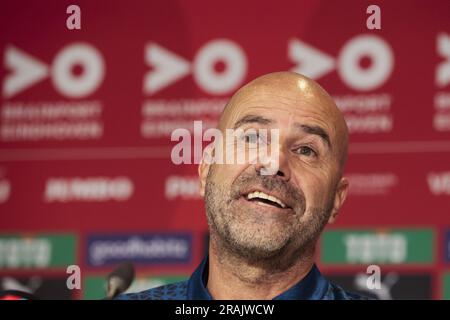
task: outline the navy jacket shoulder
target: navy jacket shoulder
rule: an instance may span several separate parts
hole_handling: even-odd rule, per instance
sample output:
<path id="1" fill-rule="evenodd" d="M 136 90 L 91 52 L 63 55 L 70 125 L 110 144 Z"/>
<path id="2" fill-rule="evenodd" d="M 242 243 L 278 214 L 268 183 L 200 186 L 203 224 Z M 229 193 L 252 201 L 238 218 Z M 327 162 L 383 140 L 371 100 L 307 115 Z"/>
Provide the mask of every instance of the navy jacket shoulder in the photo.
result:
<path id="1" fill-rule="evenodd" d="M 191 300 L 188 296 L 188 281 L 183 281 L 175 283 L 161 286 L 136 293 L 122 294 L 116 298 L 120 300 Z M 329 283 L 327 291 L 320 299 L 323 300 L 367 300 L 368 298 L 355 293 L 348 292 L 339 286 Z"/>
<path id="2" fill-rule="evenodd" d="M 132 293 L 119 295 L 116 299 L 121 300 L 188 300 L 187 291 L 188 281 L 183 281 L 161 286 L 136 293 Z"/>
<path id="3" fill-rule="evenodd" d="M 143 291 L 138 293 L 132 293 L 119 295 L 116 299 L 125 300 L 213 300 L 206 287 L 208 272 L 208 257 L 205 257 L 201 263 L 188 280 L 161 286 Z M 322 276 L 315 264 L 305 277 L 294 286 L 274 298 L 274 300 L 359 300 L 367 298 L 357 294 L 348 292 L 336 285 L 329 282 L 326 278 Z"/>

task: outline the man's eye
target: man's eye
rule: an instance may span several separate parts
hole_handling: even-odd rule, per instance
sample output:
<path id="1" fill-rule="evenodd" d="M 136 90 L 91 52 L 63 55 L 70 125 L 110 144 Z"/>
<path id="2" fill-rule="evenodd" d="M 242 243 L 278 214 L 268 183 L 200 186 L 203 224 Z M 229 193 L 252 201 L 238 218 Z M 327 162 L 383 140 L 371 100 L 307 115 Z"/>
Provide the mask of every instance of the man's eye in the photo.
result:
<path id="1" fill-rule="evenodd" d="M 311 148 L 307 146 L 301 146 L 297 151 L 298 154 L 306 156 L 317 156 L 317 153 Z"/>
<path id="2" fill-rule="evenodd" d="M 244 141 L 247 143 L 252 144 L 256 144 L 262 142 L 262 141 L 261 137 L 257 134 L 248 134 L 244 135 Z"/>

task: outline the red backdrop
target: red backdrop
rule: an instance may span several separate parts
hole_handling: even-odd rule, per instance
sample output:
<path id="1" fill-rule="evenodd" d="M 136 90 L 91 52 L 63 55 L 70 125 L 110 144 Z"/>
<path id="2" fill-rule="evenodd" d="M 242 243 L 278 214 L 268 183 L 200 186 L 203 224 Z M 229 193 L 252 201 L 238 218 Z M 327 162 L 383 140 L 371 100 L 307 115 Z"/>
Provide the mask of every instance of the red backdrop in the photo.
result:
<path id="1" fill-rule="evenodd" d="M 89 261 L 91 236 L 97 235 L 172 234 L 185 231 L 192 236 L 187 261 L 138 263 L 138 272 L 145 275 L 184 274 L 191 272 L 203 254 L 206 226 L 203 203 L 197 196 L 196 165 L 173 165 L 170 159 L 171 148 L 170 133 L 173 128 L 192 126 L 192 120 L 203 120 L 212 126 L 224 104 L 237 88 L 259 75 L 278 70 L 292 70 L 302 72 L 314 78 L 333 96 L 345 114 L 351 130 L 349 163 L 346 171 L 352 182 L 351 192 L 334 229 L 413 230 L 417 228 L 431 230 L 433 254 L 425 263 L 388 263 L 384 270 L 428 276 L 431 298 L 445 298 L 447 245 L 446 230 L 450 218 L 450 5 L 448 1 L 378 1 L 381 12 L 381 30 L 369 30 L 366 25 L 368 1 L 314 1 L 273 2 L 249 1 L 41 1 L 5 1 L 0 6 L 0 49 L 3 55 L 0 73 L 2 86 L 0 136 L 0 226 L 2 234 L 33 238 L 41 234 L 75 234 L 74 263 L 81 266 L 83 277 L 102 275 L 110 269 L 110 265 L 93 266 Z M 0 275 L 23 277 L 38 273 L 48 276 L 64 273 L 63 265 L 30 268 L 7 262 L 13 249 L 4 246 L 0 255 Z M 318 259 L 325 273 L 338 276 L 365 270 L 361 264 L 324 263 Z M 76 3 L 81 10 L 81 30 L 68 30 L 66 7 Z M 411 250 L 431 250 L 426 247 Z"/>

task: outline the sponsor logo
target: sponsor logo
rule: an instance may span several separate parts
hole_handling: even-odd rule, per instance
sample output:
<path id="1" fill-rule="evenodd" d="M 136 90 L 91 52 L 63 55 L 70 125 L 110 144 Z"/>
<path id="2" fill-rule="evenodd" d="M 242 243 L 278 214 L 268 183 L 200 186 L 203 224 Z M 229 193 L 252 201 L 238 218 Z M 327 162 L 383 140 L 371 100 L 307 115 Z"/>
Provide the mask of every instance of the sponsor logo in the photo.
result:
<path id="1" fill-rule="evenodd" d="M 450 171 L 445 171 L 447 172 L 432 172 L 427 175 L 427 179 L 428 185 L 430 192 L 434 195 L 450 195 Z"/>
<path id="2" fill-rule="evenodd" d="M 133 282 L 129 289 L 124 293 L 130 293 L 139 292 L 164 285 L 187 280 L 190 277 L 187 275 L 152 275 L 145 277 L 137 277 Z M 89 276 L 85 278 L 83 289 L 83 299 L 92 300 L 101 299 L 106 296 L 107 282 L 107 276 L 106 274 L 103 276 Z"/>
<path id="3" fill-rule="evenodd" d="M 216 127 L 217 119 L 229 98 L 222 96 L 231 93 L 241 85 L 247 76 L 247 58 L 243 49 L 236 43 L 227 39 L 214 39 L 200 47 L 194 57 L 192 62 L 152 41 L 145 46 L 144 58 L 146 65 L 151 69 L 145 75 L 143 81 L 143 95 L 148 96 L 153 96 L 173 84 L 191 74 L 198 87 L 213 97 L 209 98 L 147 99 L 143 101 L 141 109 L 142 119 L 140 128 L 141 136 L 147 139 L 167 138 L 176 130 L 182 128 L 193 132 L 193 121 L 203 118 L 203 125 L 205 130 Z M 219 64 L 222 68 L 216 68 Z"/>
<path id="4" fill-rule="evenodd" d="M 321 244 L 321 261 L 325 264 L 431 264 L 434 260 L 433 248 L 434 235 L 433 230 L 427 229 L 410 229 L 362 230 L 357 230 L 343 229 L 341 230 L 329 230 L 324 232 Z"/>
<path id="5" fill-rule="evenodd" d="M 394 67 L 394 55 L 390 46 L 385 40 L 378 36 L 370 34 L 362 34 L 352 38 L 345 43 L 336 59 L 320 50 L 298 39 L 292 39 L 288 45 L 288 54 L 292 62 L 296 63 L 296 66 L 292 68 L 292 71 L 306 75 L 314 79 L 318 79 L 336 69 L 342 81 L 349 87 L 358 91 L 368 91 L 377 89 L 381 86 L 389 79 Z M 369 67 L 361 67 L 360 60 L 364 58 L 368 58 L 372 61 Z"/>
<path id="6" fill-rule="evenodd" d="M 435 112 L 433 119 L 433 126 L 436 131 L 450 131 L 450 92 L 439 92 L 435 94 L 434 100 L 434 104 Z"/>
<path id="7" fill-rule="evenodd" d="M 182 264 L 191 262 L 192 248 L 192 234 L 143 234 L 141 235 L 93 235 L 88 238 L 87 260 L 90 266 L 96 266 L 111 265 L 125 260 L 140 264 Z"/>
<path id="8" fill-rule="evenodd" d="M 393 130 L 393 117 L 391 113 L 392 95 L 385 93 L 375 94 L 350 94 L 338 96 L 333 94 L 333 99 L 339 108 L 344 114 L 350 133 L 366 133 L 389 132 Z"/>
<path id="9" fill-rule="evenodd" d="M 394 187 L 398 185 L 398 178 L 396 174 L 389 172 L 384 173 L 380 172 L 381 173 L 349 173 L 347 176 L 350 182 L 349 187 L 349 194 L 354 195 L 385 195 L 390 193 Z"/>
<path id="10" fill-rule="evenodd" d="M 165 196 L 167 200 L 184 199 L 200 199 L 199 188 L 199 181 L 198 176 L 170 176 L 166 178 L 165 185 Z"/>
<path id="11" fill-rule="evenodd" d="M 450 35 L 442 32 L 437 35 L 436 40 L 436 45 L 437 55 L 442 59 L 436 67 L 435 76 L 435 85 L 441 90 L 450 83 Z M 439 91 L 435 94 L 434 101 L 434 105 L 435 113 L 433 119 L 433 126 L 435 130 L 439 132 L 446 131 L 450 131 L 450 92 Z"/>
<path id="12" fill-rule="evenodd" d="M 103 81 L 105 70 L 103 57 L 97 49 L 91 45 L 86 43 L 73 43 L 62 48 L 56 55 L 50 67 L 43 62 L 34 57 L 15 46 L 11 45 L 6 46 L 4 64 L 5 69 L 12 71 L 5 78 L 3 85 L 3 96 L 6 98 L 11 98 L 30 87 L 50 76 L 55 89 L 62 95 L 69 98 L 81 98 L 91 94 L 96 90 Z M 83 71 L 79 74 L 75 74 L 72 70 L 77 67 Z"/>
<path id="13" fill-rule="evenodd" d="M 85 101 L 27 102 L 16 101 L 4 103 L 1 110 L 1 125 L 0 138 L 4 141 L 28 141 L 51 140 L 62 140 L 71 139 L 82 140 L 97 139 L 101 137 L 103 133 L 103 125 L 100 119 L 102 112 L 102 104 L 98 101 Z"/>
<path id="14" fill-rule="evenodd" d="M 445 261 L 448 263 L 450 263 L 450 230 L 447 230 L 446 234 L 445 235 L 444 252 L 445 257 Z"/>
<path id="15" fill-rule="evenodd" d="M 442 278 L 443 278 L 443 283 L 442 287 L 443 289 L 442 298 L 446 300 L 450 300 L 450 273 L 448 272 L 444 274 Z"/>
<path id="16" fill-rule="evenodd" d="M 220 98 L 202 98 L 198 99 L 186 98 L 178 99 L 156 99 L 144 100 L 141 112 L 142 116 L 142 120 L 140 129 L 142 138 L 153 138 L 170 137 L 173 131 L 179 128 L 184 128 L 193 132 L 193 121 L 203 117 L 205 119 L 202 121 L 204 129 L 214 128 L 218 122 L 214 119 L 217 119 L 226 104 L 228 99 Z"/>
<path id="17" fill-rule="evenodd" d="M 49 178 L 46 182 L 44 197 L 44 202 L 95 202 L 118 201 L 126 201 L 133 195 L 134 189 L 134 184 L 128 177 L 88 177 L 84 178 L 78 177 L 72 178 Z"/>
<path id="18" fill-rule="evenodd" d="M 90 44 L 80 42 L 64 46 L 56 55 L 50 66 L 15 46 L 11 45 L 6 45 L 4 64 L 5 69 L 10 71 L 4 78 L 2 90 L 2 94 L 5 99 L 1 109 L 0 139 L 7 142 L 12 141 L 63 140 L 68 139 L 86 140 L 102 138 L 103 132 L 103 125 L 101 118 L 103 106 L 101 102 L 95 100 L 73 101 L 73 99 L 81 99 L 94 93 L 103 82 L 105 71 L 104 60 L 100 52 Z M 50 76 L 55 91 L 70 101 L 17 101 L 16 96 Z"/>
<path id="19" fill-rule="evenodd" d="M 344 112 L 350 133 L 368 133 L 391 132 L 394 126 L 394 121 L 391 113 L 392 97 L 390 93 L 370 93 L 382 86 L 390 79 L 394 66 L 394 55 L 389 44 L 379 36 L 368 34 L 363 34 L 352 38 L 345 42 L 337 58 L 331 56 L 298 39 L 293 39 L 288 42 L 288 57 L 296 65 L 291 69 L 317 80 L 335 69 L 345 85 L 361 93 L 333 96 L 339 108 Z M 242 84 L 247 74 L 247 58 L 244 51 L 235 42 L 225 39 L 216 39 L 204 44 L 197 52 L 192 63 L 179 55 L 156 43 L 148 43 L 145 48 L 145 63 L 152 69 L 144 76 L 143 93 L 147 96 L 152 96 L 176 82 L 191 74 L 196 84 L 205 92 L 214 96 L 230 94 Z M 192 122 L 200 118 L 204 118 L 204 130 L 215 128 L 217 119 L 229 98 L 215 98 L 189 99 L 185 98 L 173 99 L 147 99 L 143 101 L 142 108 L 141 137 L 148 139 L 169 137 L 176 129 L 183 128 L 192 132 L 193 128 Z M 364 58 L 372 62 L 367 66 L 360 66 Z M 225 69 L 219 71 L 214 67 L 221 62 Z"/>
<path id="20" fill-rule="evenodd" d="M 368 92 L 360 94 L 333 95 L 334 100 L 345 116 L 350 133 L 366 133 L 389 132 L 393 130 L 393 117 L 390 111 L 393 98 L 389 93 L 368 93 L 383 86 L 391 76 L 394 66 L 394 55 L 392 49 L 388 43 L 380 37 L 372 34 L 363 34 L 353 37 L 344 44 L 337 58 L 333 57 L 326 53 L 298 39 L 291 39 L 288 44 L 288 56 L 295 66 L 290 70 L 304 74 L 317 80 L 336 69 L 341 80 L 350 88 L 359 92 Z M 363 66 L 361 62 L 365 59 L 371 63 L 367 66 Z"/>
<path id="21" fill-rule="evenodd" d="M 11 185 L 9 180 L 7 179 L 2 178 L 1 180 L 0 178 L 0 204 L 3 203 L 4 203 L 9 199 L 11 192 Z"/>
<path id="22" fill-rule="evenodd" d="M 59 267 L 64 268 L 68 265 L 74 264 L 75 260 L 75 253 L 76 241 L 74 235 L 64 234 L 42 234 L 30 236 L 10 235 L 4 234 L 0 236 L 0 269 L 18 269 Z"/>
<path id="23" fill-rule="evenodd" d="M 381 276 L 380 287 L 371 289 L 367 285 L 367 274 L 362 272 L 355 275 L 342 275 L 326 274 L 327 279 L 349 291 L 358 293 L 367 297 L 384 300 L 423 300 L 432 299 L 432 289 L 431 274 L 404 274 L 392 271 L 387 271 Z"/>
<path id="24" fill-rule="evenodd" d="M 446 59 L 439 63 L 436 69 L 435 78 L 435 85 L 441 88 L 447 86 L 450 82 L 450 35 L 442 32 L 436 36 L 436 45 L 437 55 L 441 58 Z"/>
<path id="25" fill-rule="evenodd" d="M 152 95 L 173 83 L 192 73 L 194 80 L 200 88 L 210 95 L 220 95 L 229 93 L 236 89 L 243 81 L 247 74 L 247 59 L 244 50 L 236 43 L 227 39 L 216 39 L 206 43 L 199 49 L 194 58 L 192 64 L 184 58 L 172 52 L 156 43 L 148 43 L 145 48 L 145 61 L 152 70 L 145 75 L 143 88 L 144 94 Z M 222 63 L 226 66 L 219 72 L 213 67 L 218 63 Z"/>

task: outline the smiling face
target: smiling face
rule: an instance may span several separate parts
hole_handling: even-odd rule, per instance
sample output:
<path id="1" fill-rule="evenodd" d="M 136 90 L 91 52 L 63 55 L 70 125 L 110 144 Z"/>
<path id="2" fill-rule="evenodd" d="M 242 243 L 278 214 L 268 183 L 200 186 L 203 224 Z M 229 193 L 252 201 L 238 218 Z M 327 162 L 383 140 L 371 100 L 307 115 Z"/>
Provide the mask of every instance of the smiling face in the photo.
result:
<path id="1" fill-rule="evenodd" d="M 208 221 L 212 238 L 234 253 L 251 261 L 255 261 L 288 255 L 298 255 L 302 251 L 313 247 L 325 224 L 333 221 L 346 196 L 348 185 L 347 180 L 341 177 L 347 150 L 347 129 L 344 119 L 332 100 L 321 87 L 311 80 L 294 73 L 283 72 L 266 75 L 255 80 L 237 92 L 229 102 L 219 121 L 219 129 L 239 128 L 246 132 L 256 132 L 260 129 L 278 129 L 279 139 L 277 144 L 267 141 L 268 148 L 278 148 L 277 157 L 278 171 L 271 175 L 261 175 L 261 169 L 265 166 L 261 163 L 227 164 L 201 164 L 199 170 L 201 185 L 201 192 L 205 199 Z M 244 136 L 245 143 L 249 144 L 260 138 L 253 134 Z M 227 152 L 226 147 L 236 141 L 226 141 L 221 147 L 223 154 Z"/>

